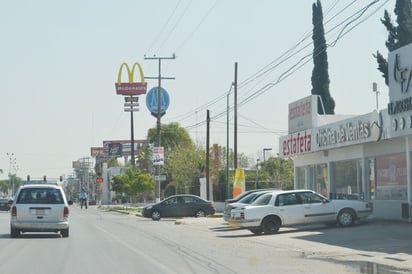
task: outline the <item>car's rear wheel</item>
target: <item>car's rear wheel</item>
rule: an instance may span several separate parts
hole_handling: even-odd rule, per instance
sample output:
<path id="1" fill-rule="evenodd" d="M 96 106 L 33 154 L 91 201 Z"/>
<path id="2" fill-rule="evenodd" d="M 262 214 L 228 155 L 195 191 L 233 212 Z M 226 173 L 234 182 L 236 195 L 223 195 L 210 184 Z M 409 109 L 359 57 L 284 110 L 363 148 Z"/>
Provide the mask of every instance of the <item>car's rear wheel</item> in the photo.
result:
<path id="1" fill-rule="evenodd" d="M 18 229 L 11 227 L 10 230 L 10 237 L 12 238 L 16 238 L 19 234 L 20 233 Z"/>
<path id="2" fill-rule="evenodd" d="M 156 210 L 152 212 L 151 216 L 152 220 L 156 221 L 160 220 L 161 216 L 160 212 Z"/>
<path id="3" fill-rule="evenodd" d="M 355 215 L 353 211 L 348 209 L 343 209 L 338 215 L 338 222 L 341 226 L 345 227 L 353 225 L 355 219 Z"/>
<path id="4" fill-rule="evenodd" d="M 204 211 L 202 210 L 197 210 L 195 213 L 195 217 L 205 217 L 206 215 Z"/>
<path id="5" fill-rule="evenodd" d="M 261 235 L 263 231 L 261 230 L 263 229 L 250 229 L 251 232 L 256 235 Z"/>
<path id="6" fill-rule="evenodd" d="M 262 230 L 264 234 L 274 234 L 278 232 L 280 227 L 280 222 L 277 218 L 273 217 L 268 217 L 264 219 L 261 225 Z"/>
<path id="7" fill-rule="evenodd" d="M 60 231 L 62 232 L 61 233 L 62 237 L 66 238 L 69 237 L 69 229 L 64 229 Z"/>

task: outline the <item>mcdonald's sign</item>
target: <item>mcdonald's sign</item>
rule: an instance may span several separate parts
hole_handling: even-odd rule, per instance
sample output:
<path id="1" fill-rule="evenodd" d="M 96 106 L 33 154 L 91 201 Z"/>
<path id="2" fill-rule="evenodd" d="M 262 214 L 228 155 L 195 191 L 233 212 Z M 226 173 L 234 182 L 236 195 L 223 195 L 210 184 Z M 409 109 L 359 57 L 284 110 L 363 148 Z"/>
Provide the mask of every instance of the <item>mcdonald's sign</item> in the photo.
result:
<path id="1" fill-rule="evenodd" d="M 142 68 L 138 62 L 134 63 L 131 69 L 130 68 L 127 63 L 122 63 L 119 70 L 118 75 L 117 83 L 115 83 L 116 93 L 119 95 L 135 95 L 146 94 L 147 88 L 147 84 L 145 81 L 143 72 Z M 139 70 L 140 74 L 141 82 L 134 82 L 134 77 L 136 66 Z M 128 78 L 128 82 L 122 82 L 121 80 L 122 76 L 122 72 L 125 67 L 126 69 Z"/>

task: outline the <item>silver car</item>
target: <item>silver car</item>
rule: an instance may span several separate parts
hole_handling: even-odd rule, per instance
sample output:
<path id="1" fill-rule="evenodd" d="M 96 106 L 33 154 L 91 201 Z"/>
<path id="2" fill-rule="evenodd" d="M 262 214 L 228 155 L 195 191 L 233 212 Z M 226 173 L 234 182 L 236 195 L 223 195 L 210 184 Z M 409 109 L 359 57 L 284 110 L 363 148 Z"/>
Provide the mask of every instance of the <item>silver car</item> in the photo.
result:
<path id="1" fill-rule="evenodd" d="M 27 184 L 20 187 L 11 206 L 10 235 L 13 238 L 18 236 L 22 232 L 60 232 L 63 237 L 69 237 L 69 204 L 73 204 L 71 201 L 67 202 L 64 191 L 61 186 L 50 184 Z"/>
<path id="2" fill-rule="evenodd" d="M 240 208 L 232 209 L 229 223 L 233 226 L 248 229 L 255 234 L 270 234 L 277 233 L 280 227 L 311 224 L 315 223 L 336 224 L 343 226 L 350 226 L 354 224 L 355 220 L 366 219 L 372 212 L 372 208 L 371 204 L 363 201 L 355 200 L 329 200 L 323 196 L 311 190 L 293 190 L 291 191 L 275 191 L 264 194 L 257 199 L 250 205 L 244 206 Z"/>

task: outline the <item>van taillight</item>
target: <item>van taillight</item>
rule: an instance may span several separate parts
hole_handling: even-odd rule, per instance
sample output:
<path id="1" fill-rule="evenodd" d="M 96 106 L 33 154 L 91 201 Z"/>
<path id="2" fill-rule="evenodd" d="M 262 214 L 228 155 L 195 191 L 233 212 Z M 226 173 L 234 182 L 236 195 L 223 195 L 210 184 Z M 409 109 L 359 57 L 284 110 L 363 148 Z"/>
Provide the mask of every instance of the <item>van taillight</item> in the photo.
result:
<path id="1" fill-rule="evenodd" d="M 69 211 L 68 207 L 64 207 L 64 211 L 63 215 L 64 217 L 68 217 L 69 215 Z"/>
<path id="2" fill-rule="evenodd" d="M 13 216 L 17 216 L 17 210 L 16 206 L 13 206 L 11 210 L 11 215 Z"/>

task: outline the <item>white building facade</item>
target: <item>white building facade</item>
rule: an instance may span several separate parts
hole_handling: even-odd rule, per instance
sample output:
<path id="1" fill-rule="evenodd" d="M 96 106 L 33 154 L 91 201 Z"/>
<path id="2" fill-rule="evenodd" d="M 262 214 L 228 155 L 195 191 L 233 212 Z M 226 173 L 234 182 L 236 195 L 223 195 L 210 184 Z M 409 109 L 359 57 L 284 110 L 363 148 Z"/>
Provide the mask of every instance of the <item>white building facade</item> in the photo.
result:
<path id="1" fill-rule="evenodd" d="M 374 207 L 374 217 L 380 219 L 412 221 L 412 44 L 390 53 L 388 59 L 389 81 L 389 101 L 388 108 L 379 112 L 375 111 L 362 115 L 355 116 L 325 115 L 317 115 L 319 101 L 317 96 L 310 96 L 289 104 L 289 124 L 288 135 L 281 137 L 279 143 L 279 157 L 290 158 L 294 161 L 294 187 L 311 189 L 323 194 L 331 199 L 355 199 L 371 201 Z"/>

